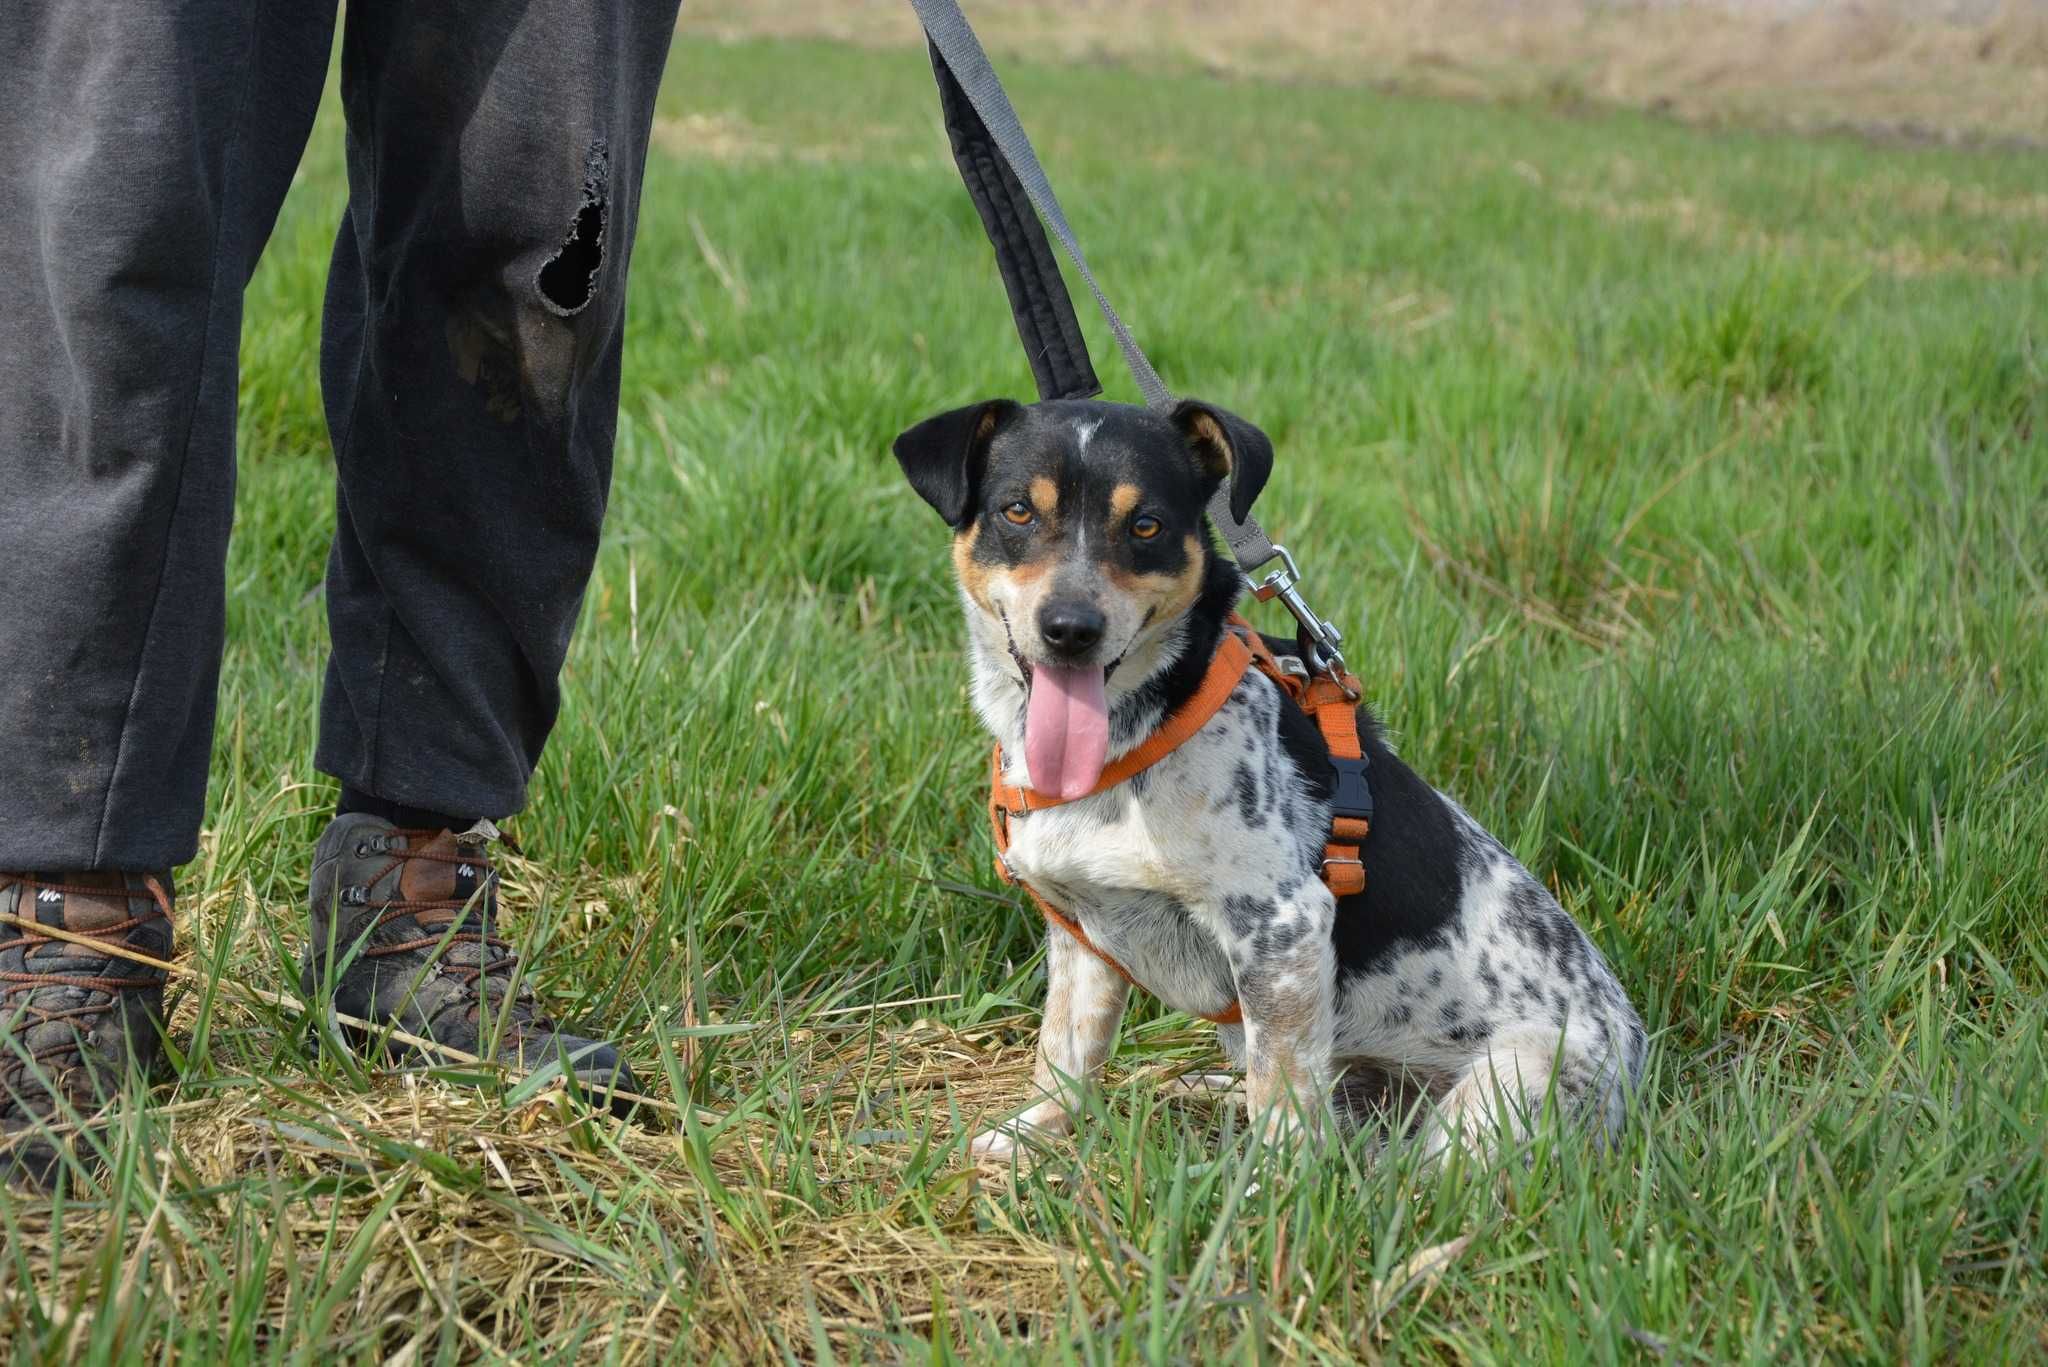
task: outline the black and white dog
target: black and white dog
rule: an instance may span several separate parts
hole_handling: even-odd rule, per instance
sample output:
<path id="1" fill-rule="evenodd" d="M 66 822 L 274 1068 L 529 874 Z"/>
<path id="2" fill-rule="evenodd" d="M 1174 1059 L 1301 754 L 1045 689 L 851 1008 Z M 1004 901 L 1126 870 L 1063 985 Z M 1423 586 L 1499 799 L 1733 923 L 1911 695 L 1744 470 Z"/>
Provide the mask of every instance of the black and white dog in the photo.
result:
<path id="1" fill-rule="evenodd" d="M 1268 1134 L 1318 1122 L 1333 1091 L 1353 1116 L 1373 1106 L 1419 1119 L 1430 1153 L 1460 1141 L 1478 1151 L 1523 1125 L 1549 1098 L 1612 1133 L 1645 1058 L 1646 1033 L 1604 959 L 1546 889 L 1458 805 L 1413 774 L 1359 715 L 1377 809 L 1363 853 L 1368 888 L 1339 902 L 1321 878 L 1334 778 L 1320 731 L 1267 677 L 1250 671 L 1203 729 L 1156 764 L 1116 787 L 1012 820 L 1009 867 L 1169 1006 L 1211 1016 L 1239 1001 L 1243 1023 L 1220 1026 L 1223 1047 L 1246 1072 L 1246 1100 Z M 990 402 L 936 416 L 900 435 L 893 449 L 912 486 L 954 528 L 953 560 L 968 627 L 974 705 L 1005 755 L 1005 780 L 1069 799 L 1093 789 L 1106 764 L 1144 739 L 1198 689 L 1245 584 L 1238 567 L 1214 548 L 1204 505 L 1225 479 L 1240 518 L 1268 477 L 1273 455 L 1263 435 L 1226 412 L 1191 400 L 1168 414 L 1093 401 Z M 1063 930 L 1048 926 L 1048 993 L 1039 1040 L 1034 1105 L 973 1142 L 978 1155 L 1006 1156 L 1023 1133 L 1067 1130 L 1075 1095 L 1105 1064 L 1129 988 L 1117 971 Z"/>

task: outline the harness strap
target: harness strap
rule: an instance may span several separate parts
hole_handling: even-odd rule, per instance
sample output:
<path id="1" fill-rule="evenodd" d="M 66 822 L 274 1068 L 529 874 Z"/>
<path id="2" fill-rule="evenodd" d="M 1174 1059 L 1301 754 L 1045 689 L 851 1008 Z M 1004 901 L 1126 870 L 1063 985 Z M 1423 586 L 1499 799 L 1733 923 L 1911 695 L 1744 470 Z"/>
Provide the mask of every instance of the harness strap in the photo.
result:
<path id="1" fill-rule="evenodd" d="M 1088 793 L 1072 799 L 1046 795 L 1005 781 L 1003 752 L 999 743 L 992 748 L 989 810 L 997 874 L 1005 883 L 1023 888 L 1050 925 L 1058 926 L 1133 986 L 1143 987 L 1123 964 L 1091 940 L 1078 920 L 1062 912 L 1009 869 L 1009 819 L 1100 794 L 1159 762 L 1198 732 L 1223 707 L 1249 668 L 1264 674 L 1316 720 L 1338 775 L 1330 838 L 1326 843 L 1322 878 L 1338 898 L 1363 893 L 1366 883 L 1361 850 L 1370 830 L 1371 797 L 1364 780 L 1365 759 L 1356 722 L 1357 680 L 1348 674 L 1336 681 L 1320 675 L 1309 680 L 1283 666 L 1258 633 L 1235 613 L 1197 692 L 1150 736 L 1109 766 Z M 1221 1012 L 1201 1017 L 1222 1025 L 1242 1022 L 1242 1002 L 1234 1001 Z"/>
<path id="2" fill-rule="evenodd" d="M 1363 892 L 1367 882 L 1360 848 L 1370 833 L 1373 804 L 1365 773 L 1368 763 L 1357 729 L 1358 680 L 1348 673 L 1335 680 L 1321 674 L 1308 677 L 1285 668 L 1258 634 L 1252 633 L 1251 645 L 1257 668 L 1275 680 L 1287 695 L 1317 722 L 1337 778 L 1332 798 L 1331 838 L 1326 844 L 1322 878 L 1339 898 Z"/>
<path id="3" fill-rule="evenodd" d="M 1101 390 L 1076 321 L 1065 283 L 1038 222 L 1049 226 L 1092 293 L 1149 408 L 1167 411 L 1176 401 L 1097 282 L 1016 113 L 979 40 L 956 0 L 909 0 L 927 34 L 943 112 L 956 164 L 990 238 L 1010 299 L 1016 324 L 1042 399 L 1089 397 Z M 1236 518 L 1231 509 L 1231 480 L 1226 479 L 1211 500 L 1207 512 L 1246 575 L 1275 558 L 1277 549 L 1254 517 Z"/>

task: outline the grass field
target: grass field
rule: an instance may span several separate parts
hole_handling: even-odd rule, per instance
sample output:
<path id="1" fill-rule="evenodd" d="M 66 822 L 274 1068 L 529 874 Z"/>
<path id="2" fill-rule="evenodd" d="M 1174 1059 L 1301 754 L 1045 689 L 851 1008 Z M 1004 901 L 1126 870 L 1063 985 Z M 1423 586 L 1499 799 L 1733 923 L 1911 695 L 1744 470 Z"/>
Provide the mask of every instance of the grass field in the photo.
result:
<path id="1" fill-rule="evenodd" d="M 1014 67 L 1013 89 L 1102 274 L 1172 384 L 1258 417 L 1281 448 L 1261 514 L 1302 556 L 1405 756 L 1500 834 L 1590 928 L 1658 1038 L 1638 1116 L 1605 1158 L 1554 1132 L 1497 1171 L 1334 1149 L 1268 1170 L 1228 1104 L 1173 1099 L 1163 1081 L 1215 1058 L 1209 1027 L 1139 1005 L 1092 1123 L 1014 1175 L 965 1163 L 970 1128 L 1022 1099 L 1040 978 L 1035 918 L 991 877 L 979 809 L 985 753 L 966 706 L 942 530 L 895 474 L 888 439 L 928 411 L 1029 385 L 980 231 L 945 159 L 920 54 L 801 44 L 685 42 L 675 53 L 643 209 L 612 522 L 566 682 L 568 707 L 517 835 L 509 901 L 551 1006 L 607 1025 L 687 1117 L 671 1127 L 583 1119 L 531 1089 L 474 1089 L 461 1074 L 366 1072 L 247 991 L 293 992 L 305 861 L 334 789 L 310 767 L 331 492 L 312 363 L 326 250 L 344 195 L 332 107 L 249 298 L 230 644 L 205 853 L 182 877 L 181 1077 L 123 1123 L 102 1188 L 52 1202 L 0 1196 L 0 1340 L 11 1358 L 638 1361 L 709 1357 L 1157 1360 L 2040 1360 L 2048 1344 L 2048 205 L 2039 154 L 1894 148 L 1109 67 Z"/>

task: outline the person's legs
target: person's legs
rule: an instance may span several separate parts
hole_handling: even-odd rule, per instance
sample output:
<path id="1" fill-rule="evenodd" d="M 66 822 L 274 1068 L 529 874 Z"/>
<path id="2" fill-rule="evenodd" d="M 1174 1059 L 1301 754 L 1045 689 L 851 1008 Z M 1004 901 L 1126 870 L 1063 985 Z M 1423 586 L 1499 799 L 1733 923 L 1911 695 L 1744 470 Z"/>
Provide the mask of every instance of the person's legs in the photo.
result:
<path id="1" fill-rule="evenodd" d="M 499 928 L 486 819 L 517 812 L 559 707 L 558 676 L 596 553 L 610 477 L 628 265 L 655 99 L 675 21 L 674 0 L 447 0 L 427 5 L 350 6 L 342 57 L 352 199 L 330 273 L 321 374 L 338 466 L 338 525 L 326 583 L 332 641 L 316 762 L 343 782 L 342 812 L 315 849 L 303 991 L 330 998 L 338 1011 L 526 1068 L 560 1057 L 590 1087 L 635 1087 L 613 1048 L 563 1031 L 539 1014 Z"/>
<path id="2" fill-rule="evenodd" d="M 224 615 L 224 557 L 232 506 L 237 343 L 243 291 L 297 163 L 319 98 L 331 43 L 333 0 L 131 4 L 120 0 L 9 0 L 0 7 L 0 64 L 8 89 L 0 111 L 0 445 L 0 868 L 163 869 L 193 857 L 201 818 Z"/>
<path id="3" fill-rule="evenodd" d="M 557 679 L 595 555 L 611 470 L 628 263 L 656 93 L 674 25 L 674 0 L 448 0 L 434 4 L 350 6 L 342 51 L 352 201 L 337 242 L 327 300 L 321 377 L 338 463 L 338 526 L 326 584 L 332 640 L 316 761 L 356 794 L 462 816 L 502 817 L 518 810 L 559 706 Z"/>
<path id="4" fill-rule="evenodd" d="M 8 0 L 0 6 L 0 280 L 0 673 L 0 914 L 156 959 L 171 952 L 169 868 L 195 854 L 204 798 L 224 616 L 224 559 L 233 499 L 236 360 L 242 293 L 294 171 L 320 95 L 332 36 L 333 0 L 129 4 L 124 0 Z M 11 922 L 0 926 L 0 1165 L 47 1176 L 58 1149 L 39 1123 L 54 1110 L 93 1111 L 134 1064 L 157 1055 L 163 972 Z"/>

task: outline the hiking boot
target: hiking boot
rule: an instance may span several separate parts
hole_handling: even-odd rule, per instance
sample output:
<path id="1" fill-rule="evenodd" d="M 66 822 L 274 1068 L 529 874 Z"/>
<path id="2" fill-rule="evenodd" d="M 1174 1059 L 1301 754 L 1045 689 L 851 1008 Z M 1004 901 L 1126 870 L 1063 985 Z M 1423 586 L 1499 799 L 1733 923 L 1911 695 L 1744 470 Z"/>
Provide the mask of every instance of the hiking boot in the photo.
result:
<path id="1" fill-rule="evenodd" d="M 173 946 L 170 874 L 76 873 L 0 874 L 0 913 L 86 938 L 91 945 L 53 938 L 12 922 L 0 922 L 0 1178 L 50 1187 L 67 1151 L 89 1160 L 91 1153 L 69 1122 L 88 1121 L 119 1096 L 131 1068 L 151 1075 L 163 1059 L 163 994 L 167 971 L 114 953 L 125 950 L 155 961 L 169 961 Z"/>
<path id="2" fill-rule="evenodd" d="M 518 959 L 497 932 L 497 874 L 489 858 L 489 843 L 498 833 L 485 821 L 463 832 L 402 828 L 368 813 L 346 813 L 334 819 L 317 843 L 311 881 L 311 939 L 302 967 L 301 991 L 310 1002 L 331 977 L 333 1008 L 339 1013 L 401 1030 L 467 1054 L 491 1058 L 523 1073 L 560 1060 L 587 1094 L 605 1094 L 612 1110 L 624 1116 L 633 1104 L 613 1091 L 641 1091 L 614 1045 L 574 1034 L 538 1012 L 532 993 L 514 972 Z M 346 1036 L 360 1049 L 375 1037 L 360 1027 L 344 1027 Z M 392 1040 L 393 1053 L 410 1058 L 433 1054 Z"/>

